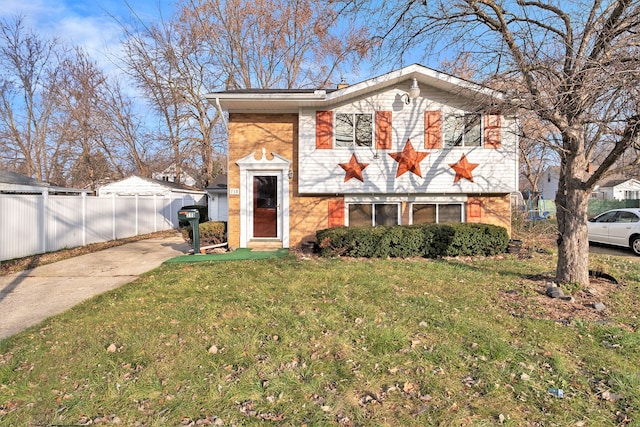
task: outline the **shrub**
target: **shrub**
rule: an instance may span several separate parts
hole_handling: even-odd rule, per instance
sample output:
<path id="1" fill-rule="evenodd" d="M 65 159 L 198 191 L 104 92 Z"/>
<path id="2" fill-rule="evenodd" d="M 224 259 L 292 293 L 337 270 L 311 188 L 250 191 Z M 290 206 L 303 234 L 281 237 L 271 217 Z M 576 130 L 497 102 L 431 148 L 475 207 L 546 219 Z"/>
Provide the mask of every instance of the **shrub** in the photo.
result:
<path id="1" fill-rule="evenodd" d="M 423 225 L 360 227 L 339 227 L 321 230 L 317 231 L 316 236 L 321 256 L 371 257 L 375 258 L 394 257 L 404 258 L 417 256 L 431 258 L 436 258 L 446 256 L 480 255 L 485 256 L 506 252 L 509 239 L 506 228 L 484 224 L 425 224 Z"/>
<path id="2" fill-rule="evenodd" d="M 199 224 L 200 246 L 204 246 L 215 245 L 226 241 L 226 222 L 218 221 L 210 221 Z M 187 226 L 180 229 L 183 237 L 187 242 L 192 243 L 193 237 L 192 226 Z"/>

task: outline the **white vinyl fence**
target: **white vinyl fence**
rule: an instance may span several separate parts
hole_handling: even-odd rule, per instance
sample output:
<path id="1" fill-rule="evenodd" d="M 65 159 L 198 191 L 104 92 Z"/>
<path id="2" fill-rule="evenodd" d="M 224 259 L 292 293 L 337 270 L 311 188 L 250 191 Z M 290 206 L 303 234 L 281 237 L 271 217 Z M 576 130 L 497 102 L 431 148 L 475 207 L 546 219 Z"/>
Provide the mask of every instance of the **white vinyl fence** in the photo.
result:
<path id="1" fill-rule="evenodd" d="M 206 204 L 205 196 L 182 195 L 178 196 L 128 196 L 98 197 L 82 195 L 72 196 L 46 195 L 24 195 L 0 194 L 0 261 L 112 240 L 176 228 L 178 227 L 177 211 L 184 205 Z"/>

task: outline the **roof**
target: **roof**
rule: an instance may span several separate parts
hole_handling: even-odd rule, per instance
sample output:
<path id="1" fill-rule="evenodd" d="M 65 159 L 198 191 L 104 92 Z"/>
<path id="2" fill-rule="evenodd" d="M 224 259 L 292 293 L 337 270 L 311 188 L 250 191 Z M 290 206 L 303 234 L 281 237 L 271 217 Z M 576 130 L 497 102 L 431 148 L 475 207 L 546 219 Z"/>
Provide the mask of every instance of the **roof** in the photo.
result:
<path id="1" fill-rule="evenodd" d="M 601 184 L 600 188 L 606 187 L 604 188 L 612 188 L 622 184 L 627 183 L 631 181 L 640 184 L 640 181 L 639 181 L 632 178 L 630 179 L 615 179 L 607 181 Z"/>
<path id="2" fill-rule="evenodd" d="M 4 170 L 0 170 L 0 183 L 1 183 L 30 186 L 44 187 L 48 187 L 51 185 L 49 183 L 39 180 L 14 172 Z"/>
<path id="3" fill-rule="evenodd" d="M 137 177 L 148 182 L 157 184 L 177 190 L 200 191 L 200 189 L 190 186 L 179 183 L 167 181 L 144 177 Z"/>
<path id="4" fill-rule="evenodd" d="M 0 170 L 0 193 L 41 193 L 44 191 L 53 194 L 77 194 L 91 192 L 89 190 L 78 189 L 54 186 L 47 182 L 43 181 L 18 173 L 4 170 Z"/>
<path id="5" fill-rule="evenodd" d="M 340 102 L 344 102 L 370 94 L 415 78 L 419 85 L 434 87 L 444 91 L 484 97 L 499 101 L 504 100 L 504 93 L 418 64 L 414 64 L 368 80 L 339 89 L 241 89 L 213 92 L 206 95 L 207 99 L 220 108 L 232 112 L 262 110 L 266 108 L 264 103 L 269 102 L 269 111 L 292 111 L 297 112 L 300 107 L 322 108 Z"/>
<path id="6" fill-rule="evenodd" d="M 216 177 L 209 185 L 206 189 L 207 191 L 212 192 L 226 192 L 227 190 L 227 174 L 221 174 Z"/>
<path id="7" fill-rule="evenodd" d="M 108 187 L 112 186 L 115 187 L 130 180 L 139 180 L 147 182 L 155 186 L 160 186 L 171 190 L 176 192 L 197 193 L 203 194 L 203 190 L 198 189 L 193 187 L 178 183 L 161 180 L 133 175 L 126 178 L 116 181 L 111 182 L 100 187 L 98 192 L 105 194 L 109 194 L 114 190 Z"/>

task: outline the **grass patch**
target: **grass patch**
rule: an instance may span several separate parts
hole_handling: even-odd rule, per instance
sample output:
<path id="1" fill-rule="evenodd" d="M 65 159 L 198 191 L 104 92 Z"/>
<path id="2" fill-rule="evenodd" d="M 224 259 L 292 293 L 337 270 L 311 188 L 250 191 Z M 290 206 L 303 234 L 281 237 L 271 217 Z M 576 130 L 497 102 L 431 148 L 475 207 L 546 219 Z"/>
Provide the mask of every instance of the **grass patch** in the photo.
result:
<path id="1" fill-rule="evenodd" d="M 97 297 L 20 334 L 0 342 L 0 425 L 109 424 L 156 426 L 176 425 L 263 425 L 267 422 L 282 426 L 485 425 L 589 425 L 610 426 L 640 422 L 640 360 L 637 328 L 640 265 L 618 260 L 608 270 L 623 282 L 607 296 L 607 312 L 604 318 L 554 318 L 539 291 L 555 267 L 554 255 L 534 253 L 531 257 L 502 256 L 493 258 L 437 260 L 365 260 L 277 258 L 266 260 L 164 265 L 128 285 Z M 558 399 L 546 391 L 552 387 L 564 389 L 565 399 Z"/>

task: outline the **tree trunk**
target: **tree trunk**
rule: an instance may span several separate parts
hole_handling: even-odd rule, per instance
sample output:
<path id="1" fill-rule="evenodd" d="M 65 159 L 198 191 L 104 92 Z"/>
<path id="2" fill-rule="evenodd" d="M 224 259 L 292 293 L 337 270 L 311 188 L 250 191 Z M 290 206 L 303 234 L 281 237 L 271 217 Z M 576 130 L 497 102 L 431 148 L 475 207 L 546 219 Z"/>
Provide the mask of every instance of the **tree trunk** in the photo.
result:
<path id="1" fill-rule="evenodd" d="M 556 199 L 558 230 L 558 259 L 556 273 L 556 281 L 560 283 L 576 283 L 586 287 L 589 283 L 589 247 L 586 220 L 590 190 L 583 188 L 583 179 L 587 164 L 583 157 L 575 153 L 571 153 L 565 160 L 566 164 L 561 173 Z"/>

